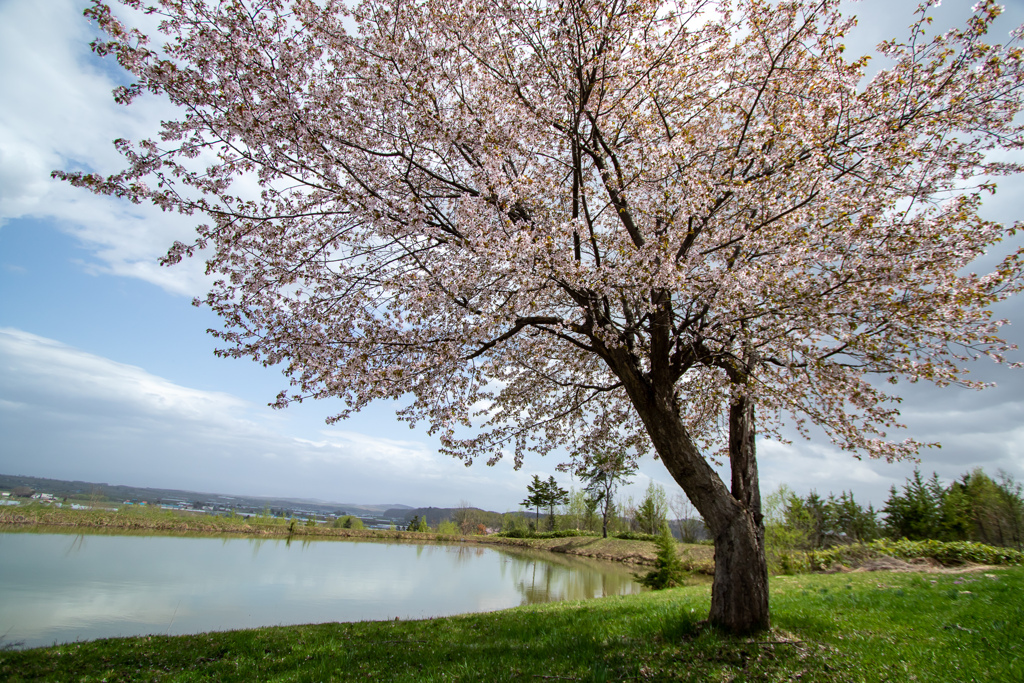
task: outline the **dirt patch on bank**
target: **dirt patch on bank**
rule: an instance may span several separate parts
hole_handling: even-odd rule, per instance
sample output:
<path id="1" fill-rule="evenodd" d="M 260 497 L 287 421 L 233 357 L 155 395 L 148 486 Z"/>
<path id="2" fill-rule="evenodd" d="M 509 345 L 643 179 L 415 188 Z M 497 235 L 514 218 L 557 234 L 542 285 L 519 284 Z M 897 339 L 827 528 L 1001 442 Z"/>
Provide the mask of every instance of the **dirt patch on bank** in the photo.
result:
<path id="1" fill-rule="evenodd" d="M 655 564 L 657 550 L 654 543 L 645 541 L 587 536 L 544 539 L 515 539 L 490 536 L 488 537 L 476 537 L 476 542 L 524 547 L 608 561 L 618 562 L 636 566 L 650 566 Z M 694 544 L 679 544 L 678 554 L 684 565 L 688 570 L 700 573 L 714 574 L 714 551 L 711 546 Z"/>

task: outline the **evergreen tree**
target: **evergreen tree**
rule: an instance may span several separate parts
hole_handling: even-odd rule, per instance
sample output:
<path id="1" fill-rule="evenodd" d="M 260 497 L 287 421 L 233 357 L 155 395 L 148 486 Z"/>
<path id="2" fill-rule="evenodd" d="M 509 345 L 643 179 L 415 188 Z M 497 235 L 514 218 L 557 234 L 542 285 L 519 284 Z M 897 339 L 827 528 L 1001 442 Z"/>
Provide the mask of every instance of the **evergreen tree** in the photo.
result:
<path id="1" fill-rule="evenodd" d="M 656 590 L 678 586 L 683 584 L 686 573 L 678 556 L 677 544 L 667 524 L 662 525 L 661 530 L 655 541 L 658 549 L 654 569 L 642 576 L 637 576 L 637 580 L 643 585 Z"/>
<path id="2" fill-rule="evenodd" d="M 871 505 L 865 510 L 855 500 L 852 492 L 842 492 L 838 498 L 832 492 L 824 499 L 814 491 L 802 499 L 784 486 L 776 496 L 776 505 L 780 506 L 777 515 L 780 519 L 774 523 L 784 525 L 791 550 L 806 550 L 829 547 L 839 544 L 861 542 L 878 537 L 878 526 L 875 511 Z"/>
<path id="3" fill-rule="evenodd" d="M 855 501 L 853 493 L 843 491 L 838 499 L 830 494 L 827 506 L 829 543 L 855 543 L 869 541 L 878 537 L 878 529 L 875 511 L 872 506 L 864 509 Z"/>
<path id="4" fill-rule="evenodd" d="M 812 547 L 821 548 L 828 545 L 831 533 L 830 518 L 827 501 L 821 498 L 817 492 L 812 490 L 804 500 L 803 504 L 809 518 L 809 541 Z"/>
<path id="5" fill-rule="evenodd" d="M 967 487 L 961 482 L 953 482 L 944 493 L 939 511 L 941 535 L 942 540 L 966 540 L 972 537 L 972 510 L 971 501 L 967 491 Z"/>
<path id="6" fill-rule="evenodd" d="M 667 500 L 664 488 L 652 481 L 651 481 L 645 493 L 645 497 L 637 508 L 636 521 L 641 532 L 655 535 L 666 523 L 668 509 Z"/>
<path id="7" fill-rule="evenodd" d="M 919 470 L 915 468 L 913 477 L 908 479 L 901 493 L 897 493 L 895 486 L 891 487 L 889 497 L 883 509 L 886 519 L 886 525 L 889 535 L 894 538 L 905 538 L 913 540 L 939 539 L 943 536 L 941 507 L 945 495 L 935 475 L 927 482 L 923 479 Z"/>
<path id="8" fill-rule="evenodd" d="M 521 506 L 535 509 L 537 526 L 539 527 L 539 510 L 546 505 L 546 496 L 547 484 L 540 479 L 538 475 L 534 474 L 532 481 L 527 487 L 529 496 L 520 503 Z"/>
<path id="9" fill-rule="evenodd" d="M 970 537 L 975 540 L 993 545 L 1021 548 L 1024 528 L 1024 499 L 1020 486 L 1005 472 L 999 472 L 1000 481 L 995 481 L 978 468 L 968 474 L 964 474 L 957 486 L 966 496 L 970 520 Z"/>
<path id="10" fill-rule="evenodd" d="M 560 487 L 551 475 L 548 480 L 544 483 L 544 506 L 548 508 L 549 512 L 549 530 L 555 530 L 556 525 L 555 520 L 555 507 L 564 504 L 568 501 L 568 492 Z"/>
<path id="11" fill-rule="evenodd" d="M 1024 550 L 1024 495 L 1021 484 L 1016 482 L 1011 475 L 1003 471 L 999 471 L 997 484 L 1003 512 L 1006 522 L 1006 545 L 1014 547 L 1018 550 Z"/>
<path id="12" fill-rule="evenodd" d="M 795 543 L 793 549 L 807 550 L 822 547 L 823 534 L 824 513 L 822 501 L 814 491 L 805 498 L 801 498 L 787 489 L 782 495 L 782 516 L 784 525 L 793 533 L 791 537 Z"/>

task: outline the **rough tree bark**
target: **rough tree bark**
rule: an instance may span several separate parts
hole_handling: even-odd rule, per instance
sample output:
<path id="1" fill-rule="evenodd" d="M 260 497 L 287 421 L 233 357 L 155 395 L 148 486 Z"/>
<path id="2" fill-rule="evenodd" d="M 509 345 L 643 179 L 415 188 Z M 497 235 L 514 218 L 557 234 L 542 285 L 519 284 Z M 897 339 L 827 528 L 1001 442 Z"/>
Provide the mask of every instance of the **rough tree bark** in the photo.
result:
<path id="1" fill-rule="evenodd" d="M 744 632 L 766 629 L 770 626 L 769 617 L 768 578 L 764 544 L 764 529 L 759 490 L 755 444 L 756 427 L 753 402 L 742 396 L 730 406 L 729 427 L 729 449 L 732 480 L 731 492 L 741 509 L 724 527 L 713 528 L 715 548 L 715 575 L 712 593 L 712 604 L 709 618 L 713 623 L 728 626 L 730 630 Z"/>

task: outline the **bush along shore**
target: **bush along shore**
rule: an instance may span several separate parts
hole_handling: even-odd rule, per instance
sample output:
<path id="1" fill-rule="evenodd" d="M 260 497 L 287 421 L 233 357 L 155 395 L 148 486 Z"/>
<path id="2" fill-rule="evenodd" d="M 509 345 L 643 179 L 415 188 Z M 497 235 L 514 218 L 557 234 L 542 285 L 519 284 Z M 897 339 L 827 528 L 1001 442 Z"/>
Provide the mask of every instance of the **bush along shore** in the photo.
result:
<path id="1" fill-rule="evenodd" d="M 344 681 L 803 681 L 830 682 L 933 681 L 1024 681 L 1024 659 L 1019 655 L 1024 636 L 1024 568 L 1002 568 L 956 574 L 888 573 L 814 574 L 776 577 L 771 580 L 772 629 L 749 639 L 725 636 L 704 625 L 711 597 L 706 584 L 588 601 L 525 606 L 497 612 L 428 620 L 343 623 L 266 628 L 185 636 L 150 636 L 101 640 L 20 651 L 0 651 L 0 680 L 69 682 Z"/>

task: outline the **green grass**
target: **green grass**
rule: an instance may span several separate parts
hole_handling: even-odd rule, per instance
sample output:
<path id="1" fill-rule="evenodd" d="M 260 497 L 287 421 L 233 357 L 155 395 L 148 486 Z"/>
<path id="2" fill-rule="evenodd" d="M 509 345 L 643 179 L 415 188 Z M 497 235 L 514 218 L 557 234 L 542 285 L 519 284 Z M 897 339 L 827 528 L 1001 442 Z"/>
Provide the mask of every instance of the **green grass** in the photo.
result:
<path id="1" fill-rule="evenodd" d="M 548 681 L 1024 681 L 1024 568 L 965 574 L 916 574 L 866 573 L 780 577 L 772 581 L 773 632 L 749 639 L 728 638 L 701 624 L 710 604 L 708 587 L 689 587 L 625 597 L 523 607 L 495 613 L 410 622 L 374 622 L 269 628 L 192 636 L 113 639 L 31 650 L 0 652 L 0 680 L 70 681 Z"/>
<path id="2" fill-rule="evenodd" d="M 1024 681 L 1024 570 L 1016 569 L 958 574 L 898 573 L 887 572 L 779 577 L 772 582 L 772 604 L 777 625 L 838 651 L 857 664 L 858 674 L 846 680 L 883 681 L 906 680 L 937 681 Z"/>

